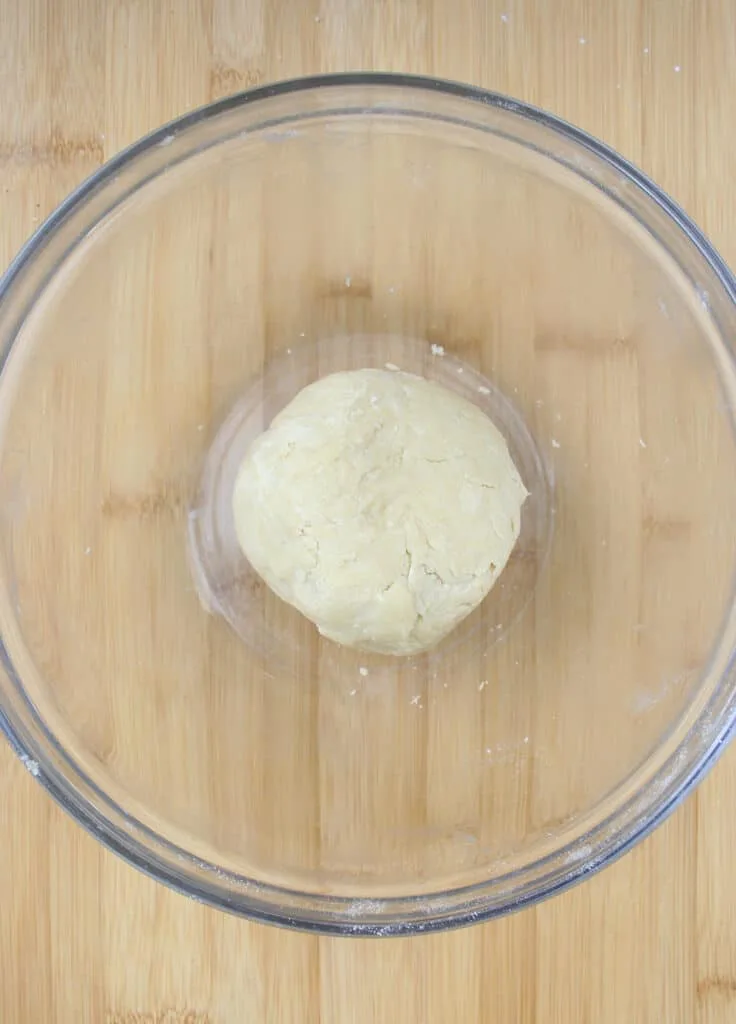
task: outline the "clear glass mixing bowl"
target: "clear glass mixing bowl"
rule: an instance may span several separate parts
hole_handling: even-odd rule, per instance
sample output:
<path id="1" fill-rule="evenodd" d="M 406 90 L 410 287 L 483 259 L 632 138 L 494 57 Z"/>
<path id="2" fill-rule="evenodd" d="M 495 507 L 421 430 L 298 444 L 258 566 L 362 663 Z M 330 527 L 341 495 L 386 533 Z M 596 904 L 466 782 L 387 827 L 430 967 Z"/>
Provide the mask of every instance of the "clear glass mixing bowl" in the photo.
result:
<path id="1" fill-rule="evenodd" d="M 0 681 L 0 723 L 29 769 L 79 822 L 138 867 L 198 899 L 264 920 L 340 933 L 394 934 L 460 924 L 499 914 L 554 893 L 615 858 L 663 818 L 722 750 L 734 723 L 735 409 L 736 283 L 722 261 L 683 213 L 623 159 L 566 123 L 502 97 L 447 83 L 382 75 L 357 75 L 290 82 L 221 101 L 157 131 L 101 168 L 43 225 L 7 272 L 0 297 L 0 624 L 4 673 Z M 531 492 L 521 542 L 499 584 L 476 614 L 429 655 L 403 661 L 340 649 L 269 593 L 228 548 L 227 483 L 238 450 L 303 384 L 334 368 L 387 362 L 441 378 L 485 406 L 510 439 Z"/>

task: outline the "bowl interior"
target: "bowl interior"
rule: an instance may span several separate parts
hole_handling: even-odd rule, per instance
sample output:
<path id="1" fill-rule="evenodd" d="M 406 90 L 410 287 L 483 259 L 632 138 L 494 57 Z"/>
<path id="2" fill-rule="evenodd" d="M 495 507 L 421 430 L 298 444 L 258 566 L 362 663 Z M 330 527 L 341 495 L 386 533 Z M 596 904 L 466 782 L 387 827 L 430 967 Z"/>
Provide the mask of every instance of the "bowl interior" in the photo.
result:
<path id="1" fill-rule="evenodd" d="M 525 871 L 580 838 L 640 789 L 673 751 L 715 689 L 730 642 L 736 500 L 733 367 L 713 311 L 717 296 L 674 257 L 677 240 L 658 237 L 628 209 L 625 177 L 601 189 L 602 164 L 560 160 L 552 137 L 502 111 L 446 99 L 345 89 L 327 101 L 275 96 L 158 140 L 155 175 L 134 162 L 119 171 L 115 204 L 95 192 L 83 230 L 71 220 L 47 243 L 53 266 L 22 313 L 0 384 L 0 492 L 1 618 L 5 644 L 27 696 L 62 750 L 122 813 L 214 869 L 306 894 L 373 898 L 436 894 Z M 490 385 L 529 441 L 533 520 L 508 575 L 468 624 L 427 657 L 377 659 L 337 648 L 254 581 L 242 625 L 204 603 L 191 559 L 191 529 L 216 441 L 246 395 L 258 430 L 295 386 L 341 365 L 380 365 L 380 360 L 464 373 Z"/>

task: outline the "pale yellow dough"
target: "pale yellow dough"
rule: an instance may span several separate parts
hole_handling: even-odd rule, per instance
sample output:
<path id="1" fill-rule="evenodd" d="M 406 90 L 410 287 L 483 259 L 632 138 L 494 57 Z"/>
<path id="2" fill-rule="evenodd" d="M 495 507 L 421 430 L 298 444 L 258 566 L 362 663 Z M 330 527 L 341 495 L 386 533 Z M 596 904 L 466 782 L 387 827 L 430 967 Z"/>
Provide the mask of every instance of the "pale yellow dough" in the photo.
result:
<path id="1" fill-rule="evenodd" d="M 417 653 L 438 643 L 483 600 L 506 564 L 520 533 L 520 512 L 527 493 L 501 433 L 478 407 L 441 385 L 404 372 L 368 369 L 332 374 L 304 388 L 252 444 L 239 469 L 233 493 L 234 525 L 244 554 L 274 592 L 309 618 L 323 635 L 342 644 L 377 652 L 400 655 Z"/>

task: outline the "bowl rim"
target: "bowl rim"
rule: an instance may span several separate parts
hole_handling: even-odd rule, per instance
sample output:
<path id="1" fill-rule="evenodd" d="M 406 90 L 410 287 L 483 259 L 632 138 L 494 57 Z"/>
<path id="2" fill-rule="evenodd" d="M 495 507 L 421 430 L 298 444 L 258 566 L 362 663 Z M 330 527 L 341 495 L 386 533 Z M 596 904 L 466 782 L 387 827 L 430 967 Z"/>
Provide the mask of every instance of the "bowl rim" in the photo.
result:
<path id="1" fill-rule="evenodd" d="M 21 699 L 30 728 L 0 705 L 0 729 L 22 762 L 67 813 L 107 847 L 151 877 L 196 900 L 260 921 L 325 934 L 368 936 L 412 934 L 456 927 L 501 916 L 560 893 L 619 858 L 657 827 L 704 777 L 736 732 L 736 651 L 731 651 L 720 677 L 731 685 L 727 711 L 710 717 L 711 732 L 700 754 L 684 771 L 672 772 L 672 764 L 709 711 L 710 703 L 699 711 L 698 717 L 666 763 L 607 818 L 563 847 L 516 872 L 521 876 L 567 853 L 567 869 L 556 868 L 529 883 L 516 896 L 495 898 L 501 883 L 510 881 L 512 874 L 440 892 L 411 896 L 353 897 L 306 893 L 229 873 L 179 847 L 127 813 L 99 788 L 57 741 L 26 692 L 0 634 L 0 665 Z M 730 304 L 736 309 L 736 278 L 713 246 L 680 206 L 637 168 L 604 143 L 562 119 L 532 105 L 478 87 L 427 76 L 380 72 L 349 72 L 296 78 L 252 88 L 217 100 L 170 121 L 122 150 L 83 181 L 50 215 L 22 247 L 0 280 L 0 306 L 6 301 L 22 272 L 41 254 L 45 243 L 95 192 L 148 151 L 200 123 L 271 98 L 335 88 L 395 88 L 415 93 L 438 94 L 495 108 L 550 131 L 589 152 L 622 176 L 668 217 L 713 270 Z M 653 785 L 657 778 L 662 781 L 652 805 L 619 829 L 612 828 Z M 15 335 L 0 355 L 0 376 L 15 345 Z M 101 811 L 86 793 L 95 796 L 105 810 Z"/>

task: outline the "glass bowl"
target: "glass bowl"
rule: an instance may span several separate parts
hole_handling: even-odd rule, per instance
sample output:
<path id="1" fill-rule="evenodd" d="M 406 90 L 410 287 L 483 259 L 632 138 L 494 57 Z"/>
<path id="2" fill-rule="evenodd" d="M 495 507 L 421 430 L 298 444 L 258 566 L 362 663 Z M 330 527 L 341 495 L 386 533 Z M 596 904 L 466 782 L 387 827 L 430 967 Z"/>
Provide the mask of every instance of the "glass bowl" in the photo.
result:
<path id="1" fill-rule="evenodd" d="M 4 671 L 0 679 L 0 723 L 27 767 L 80 823 L 133 864 L 191 896 L 261 920 L 343 934 L 391 934 L 429 930 L 496 916 L 559 891 L 613 860 L 662 820 L 723 750 L 734 724 L 736 445 L 734 433 L 736 285 L 726 266 L 686 216 L 646 178 L 606 147 L 559 120 L 498 95 L 438 81 L 386 75 L 348 75 L 282 83 L 219 102 L 164 127 L 115 158 L 79 188 L 38 231 L 5 275 L 0 294 L 0 625 Z M 409 659 L 364 655 L 333 644 L 265 588 L 231 544 L 228 489 L 242 448 L 304 384 L 333 369 L 389 364 L 437 377 L 483 406 L 506 434 L 531 494 L 514 557 L 485 603 L 435 650 Z"/>

